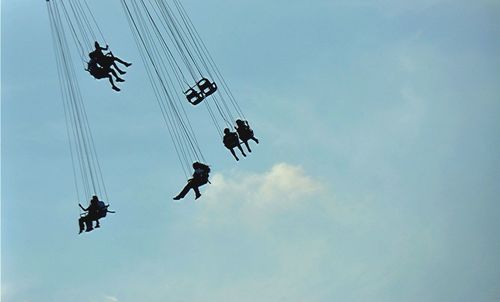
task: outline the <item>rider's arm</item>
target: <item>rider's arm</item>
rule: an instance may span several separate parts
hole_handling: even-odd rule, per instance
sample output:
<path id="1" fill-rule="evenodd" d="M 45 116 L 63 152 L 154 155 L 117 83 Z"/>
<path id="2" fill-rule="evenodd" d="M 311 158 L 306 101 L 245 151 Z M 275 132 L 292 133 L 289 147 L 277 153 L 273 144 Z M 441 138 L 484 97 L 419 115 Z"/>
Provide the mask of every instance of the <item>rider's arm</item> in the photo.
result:
<path id="1" fill-rule="evenodd" d="M 106 212 L 111 213 L 115 213 L 115 211 L 112 211 L 107 208 L 111 205 L 108 204 L 104 207 L 106 207 Z"/>
<path id="2" fill-rule="evenodd" d="M 79 206 L 83 211 L 88 211 L 88 207 L 86 210 L 80 203 Z"/>

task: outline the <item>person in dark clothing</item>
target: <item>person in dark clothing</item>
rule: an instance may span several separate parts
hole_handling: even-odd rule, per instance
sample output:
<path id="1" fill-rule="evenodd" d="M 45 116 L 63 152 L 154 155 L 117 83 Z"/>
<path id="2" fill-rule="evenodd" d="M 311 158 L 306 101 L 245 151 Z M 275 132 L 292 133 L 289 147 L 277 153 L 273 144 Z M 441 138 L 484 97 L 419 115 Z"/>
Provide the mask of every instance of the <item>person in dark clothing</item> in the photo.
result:
<path id="1" fill-rule="evenodd" d="M 249 146 L 248 141 L 250 139 L 254 141 L 258 144 L 259 140 L 255 137 L 253 131 L 250 127 L 247 121 L 244 121 L 239 119 L 235 121 L 237 126 L 234 128 L 236 129 L 239 137 L 243 142 L 247 148 L 248 152 L 252 152 Z"/>
<path id="2" fill-rule="evenodd" d="M 98 79 L 108 78 L 112 86 L 112 89 L 116 91 L 120 91 L 120 88 L 119 88 L 114 84 L 112 75 L 114 76 L 117 82 L 123 82 L 126 80 L 121 79 L 114 70 L 109 67 L 105 68 L 98 65 L 97 61 L 95 58 L 91 58 L 89 62 L 88 61 L 88 66 L 86 70 L 87 71 L 95 78 Z"/>
<path id="3" fill-rule="evenodd" d="M 96 225 L 95 228 L 100 228 L 99 219 L 105 217 L 109 213 L 116 213 L 113 211 L 108 210 L 109 204 L 107 206 L 104 202 L 99 200 L 97 196 L 94 195 L 91 200 L 89 207 L 85 208 L 80 204 L 79 205 L 81 209 L 87 213 L 83 216 L 79 218 L 79 233 L 82 233 L 84 231 L 89 232 L 93 230 L 93 221 L 96 221 Z"/>
<path id="4" fill-rule="evenodd" d="M 194 170 L 193 177 L 189 179 L 186 185 L 178 195 L 173 198 L 175 200 L 179 200 L 185 197 L 185 196 L 192 188 L 195 193 L 195 199 L 198 199 L 201 195 L 199 188 L 200 186 L 204 185 L 209 182 L 208 177 L 209 177 L 210 169 L 207 165 L 197 162 L 192 165 Z"/>
<path id="5" fill-rule="evenodd" d="M 99 201 L 97 196 L 93 196 L 91 200 L 90 201 L 90 205 L 86 208 L 84 208 L 80 203 L 79 205 L 82 210 L 86 212 L 85 216 L 80 217 L 79 220 L 79 233 L 81 233 L 85 230 L 87 232 L 89 232 L 93 230 L 93 221 L 98 219 L 99 205 Z"/>
<path id="6" fill-rule="evenodd" d="M 244 157 L 246 157 L 246 155 L 244 151 L 241 146 L 238 136 L 239 135 L 235 132 L 231 132 L 228 128 L 224 128 L 224 133 L 223 142 L 226 148 L 230 150 L 231 153 L 238 162 L 240 160 L 239 159 L 236 155 L 234 148 L 237 147 L 241 152 Z"/>
<path id="7" fill-rule="evenodd" d="M 125 74 L 126 72 L 121 70 L 117 65 L 115 62 L 118 62 L 122 64 L 127 67 L 129 67 L 133 63 L 129 63 L 113 55 L 112 52 L 107 52 L 109 53 L 105 54 L 101 51 L 106 50 L 110 49 L 109 48 L 107 44 L 105 48 L 101 47 L 97 41 L 95 41 L 95 50 L 90 53 L 89 52 L 89 57 L 96 60 L 98 65 L 101 67 L 106 69 L 112 67 L 121 74 Z"/>

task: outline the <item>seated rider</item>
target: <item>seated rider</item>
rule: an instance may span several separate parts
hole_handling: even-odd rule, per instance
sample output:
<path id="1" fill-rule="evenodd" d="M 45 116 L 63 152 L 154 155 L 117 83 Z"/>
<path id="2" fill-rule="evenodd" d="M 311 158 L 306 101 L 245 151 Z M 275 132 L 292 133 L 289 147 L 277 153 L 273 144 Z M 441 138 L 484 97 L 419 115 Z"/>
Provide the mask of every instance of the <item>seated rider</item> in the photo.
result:
<path id="1" fill-rule="evenodd" d="M 112 75 L 114 76 L 117 82 L 122 82 L 126 81 L 122 79 L 116 74 L 116 71 L 115 71 L 108 66 L 109 67 L 103 67 L 98 65 L 97 61 L 95 58 L 91 58 L 88 64 L 86 71 L 88 71 L 94 78 L 99 79 L 108 78 L 112 86 L 112 89 L 116 91 L 120 91 L 120 87 L 119 89 L 114 83 L 113 80 Z"/>
<path id="2" fill-rule="evenodd" d="M 122 75 L 126 73 L 125 71 L 120 70 L 115 61 L 120 63 L 127 67 L 128 67 L 133 64 L 132 63 L 128 63 L 113 55 L 111 51 L 106 54 L 103 53 L 102 50 L 108 50 L 109 46 L 107 44 L 105 48 L 101 47 L 97 41 L 95 41 L 95 50 L 89 53 L 89 57 L 96 60 L 98 65 L 106 69 L 111 67 L 111 66 Z"/>
<path id="3" fill-rule="evenodd" d="M 235 121 L 237 126 L 234 128 L 236 129 L 239 137 L 243 142 L 248 150 L 248 152 L 251 152 L 248 142 L 250 139 L 254 141 L 255 141 L 258 145 L 259 141 L 256 137 L 255 139 L 253 131 L 250 127 L 247 121 L 244 121 L 239 119 Z"/>
<path id="4" fill-rule="evenodd" d="M 107 216 L 107 213 L 115 213 L 115 212 L 108 209 L 110 205 L 108 203 L 107 205 L 102 201 L 98 201 L 98 206 L 99 208 L 97 214 L 98 219 L 96 220 L 96 224 L 95 228 L 100 228 L 99 219 Z"/>
<path id="5" fill-rule="evenodd" d="M 181 192 L 177 196 L 172 199 L 179 200 L 185 197 L 191 188 L 195 193 L 195 199 L 198 199 L 201 195 L 200 190 L 199 192 L 199 187 L 209 182 L 208 177 L 209 177 L 210 169 L 207 165 L 197 162 L 192 164 L 194 171 L 193 176 L 188 182 Z"/>
<path id="6" fill-rule="evenodd" d="M 243 149 L 242 148 L 239 140 L 238 135 L 236 132 L 232 132 L 227 128 L 225 128 L 224 131 L 223 144 L 224 142 L 225 147 L 229 149 L 231 153 L 238 162 L 240 160 L 239 159 L 236 155 L 234 149 L 236 146 L 241 151 L 242 155 L 246 157 L 246 154 L 245 154 Z"/>
<path id="7" fill-rule="evenodd" d="M 85 208 L 80 204 L 79 205 L 81 209 L 87 213 L 86 215 L 79 218 L 79 233 L 83 233 L 84 228 L 86 232 L 89 232 L 93 230 L 93 221 L 98 219 L 98 215 L 99 207 L 98 203 L 99 201 L 97 196 L 93 196 L 91 200 L 90 199 L 90 203 L 89 207 Z M 84 227 L 84 223 L 86 227 L 85 229 Z"/>
<path id="8" fill-rule="evenodd" d="M 100 228 L 99 219 L 105 217 L 109 213 L 116 213 L 113 211 L 108 210 L 109 204 L 107 205 L 102 201 L 99 200 L 97 196 L 94 195 L 91 200 L 89 207 L 85 209 L 81 204 L 79 204 L 80 208 L 88 214 L 79 218 L 79 233 L 83 233 L 84 228 L 87 233 L 93 230 L 93 221 L 96 221 L 96 228 Z"/>

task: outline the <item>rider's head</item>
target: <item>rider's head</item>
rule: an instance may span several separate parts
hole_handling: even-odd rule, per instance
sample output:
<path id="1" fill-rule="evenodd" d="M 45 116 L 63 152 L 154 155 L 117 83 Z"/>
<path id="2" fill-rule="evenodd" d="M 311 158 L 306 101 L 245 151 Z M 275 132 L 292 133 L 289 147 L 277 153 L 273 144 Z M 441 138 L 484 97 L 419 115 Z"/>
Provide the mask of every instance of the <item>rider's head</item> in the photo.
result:
<path id="1" fill-rule="evenodd" d="M 237 125 L 243 124 L 243 121 L 239 119 L 237 119 L 236 122 Z"/>
<path id="2" fill-rule="evenodd" d="M 229 128 L 225 128 L 224 131 L 225 134 L 231 133 L 230 132 Z"/>
<path id="3" fill-rule="evenodd" d="M 99 43 L 98 43 L 96 40 L 94 45 L 96 49 L 99 49 L 100 47 Z"/>

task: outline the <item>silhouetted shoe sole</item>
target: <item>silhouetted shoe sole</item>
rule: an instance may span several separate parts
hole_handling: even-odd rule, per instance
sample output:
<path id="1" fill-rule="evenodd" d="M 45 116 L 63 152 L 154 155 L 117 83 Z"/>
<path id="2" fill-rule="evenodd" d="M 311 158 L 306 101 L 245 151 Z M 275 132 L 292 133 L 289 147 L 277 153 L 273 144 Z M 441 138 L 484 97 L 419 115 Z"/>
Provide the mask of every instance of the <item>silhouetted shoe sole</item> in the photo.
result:
<path id="1" fill-rule="evenodd" d="M 195 197 L 195 201 L 196 200 L 202 196 L 200 195 L 199 195 Z"/>
<path id="2" fill-rule="evenodd" d="M 112 89 L 118 92 L 122 90 L 116 87 L 112 87 Z"/>
<path id="3" fill-rule="evenodd" d="M 132 63 L 123 64 L 126 65 L 124 66 L 128 67 L 132 65 Z"/>
<path id="4" fill-rule="evenodd" d="M 173 200 L 180 200 L 182 198 L 178 197 L 174 197 Z"/>
<path id="5" fill-rule="evenodd" d="M 116 81 L 119 82 L 125 82 L 125 80 L 123 79 L 117 78 Z"/>

